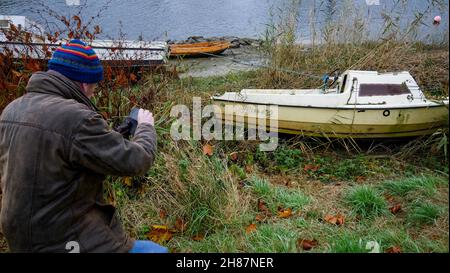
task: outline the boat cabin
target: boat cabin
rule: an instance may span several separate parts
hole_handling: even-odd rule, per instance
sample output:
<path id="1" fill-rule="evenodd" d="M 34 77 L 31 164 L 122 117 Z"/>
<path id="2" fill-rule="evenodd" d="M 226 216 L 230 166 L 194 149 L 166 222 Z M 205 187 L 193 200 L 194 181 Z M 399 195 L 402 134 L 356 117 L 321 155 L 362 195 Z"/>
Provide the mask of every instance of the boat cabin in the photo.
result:
<path id="1" fill-rule="evenodd" d="M 316 107 L 332 108 L 337 107 L 351 108 L 360 105 L 367 108 L 383 105 L 399 106 L 423 104 L 428 102 L 413 77 L 407 72 L 397 72 L 383 73 L 375 71 L 370 71 L 348 70 L 343 73 L 332 86 L 332 88 L 326 89 L 244 89 L 239 92 L 227 92 L 221 96 L 214 96 L 213 99 L 220 101 L 229 101 L 260 104 L 271 104 L 291 106 Z"/>
<path id="2" fill-rule="evenodd" d="M 376 104 L 397 103 L 417 101 L 427 102 L 423 93 L 410 73 L 405 71 L 401 72 L 395 72 L 383 73 L 375 71 L 366 71 L 348 70 L 340 76 L 336 85 L 336 89 L 334 89 L 337 94 L 347 94 L 348 98 L 348 104 Z"/>

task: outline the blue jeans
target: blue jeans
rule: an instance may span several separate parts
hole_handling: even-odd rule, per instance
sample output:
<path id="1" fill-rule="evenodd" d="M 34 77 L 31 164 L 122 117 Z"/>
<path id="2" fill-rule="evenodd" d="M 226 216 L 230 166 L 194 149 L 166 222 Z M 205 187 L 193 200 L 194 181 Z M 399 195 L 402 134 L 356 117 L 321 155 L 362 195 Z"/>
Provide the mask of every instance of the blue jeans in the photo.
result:
<path id="1" fill-rule="evenodd" d="M 131 253 L 168 253 L 168 249 L 167 248 L 148 240 L 136 240 L 134 243 L 133 248 L 128 252 Z"/>

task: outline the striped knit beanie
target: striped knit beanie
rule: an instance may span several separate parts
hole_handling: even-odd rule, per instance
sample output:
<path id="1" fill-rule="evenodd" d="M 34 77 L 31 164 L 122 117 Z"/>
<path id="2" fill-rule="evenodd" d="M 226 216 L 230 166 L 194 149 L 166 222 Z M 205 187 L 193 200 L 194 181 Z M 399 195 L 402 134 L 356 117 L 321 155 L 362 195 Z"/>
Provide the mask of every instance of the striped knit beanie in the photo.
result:
<path id="1" fill-rule="evenodd" d="M 103 78 L 103 68 L 98 57 L 92 48 L 81 41 L 75 39 L 66 44 L 59 47 L 54 51 L 52 58 L 48 63 L 48 68 L 58 72 L 70 79 L 76 81 L 83 83 L 95 83 L 100 82 Z"/>

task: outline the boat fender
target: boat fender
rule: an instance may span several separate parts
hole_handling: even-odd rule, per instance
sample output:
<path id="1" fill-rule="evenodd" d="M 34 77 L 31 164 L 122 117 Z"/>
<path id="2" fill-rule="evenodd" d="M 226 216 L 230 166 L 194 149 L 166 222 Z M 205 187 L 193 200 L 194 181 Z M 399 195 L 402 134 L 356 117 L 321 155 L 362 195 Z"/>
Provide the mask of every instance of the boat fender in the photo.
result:
<path id="1" fill-rule="evenodd" d="M 383 116 L 386 117 L 390 116 L 390 110 L 387 110 L 387 109 L 383 111 Z"/>

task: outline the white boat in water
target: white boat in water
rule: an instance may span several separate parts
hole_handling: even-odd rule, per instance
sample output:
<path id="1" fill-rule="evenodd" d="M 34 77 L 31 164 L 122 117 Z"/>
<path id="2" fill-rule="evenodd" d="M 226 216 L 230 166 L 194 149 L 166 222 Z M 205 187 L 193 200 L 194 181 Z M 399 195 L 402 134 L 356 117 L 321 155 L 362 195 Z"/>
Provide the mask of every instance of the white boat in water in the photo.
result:
<path id="1" fill-rule="evenodd" d="M 127 62 L 126 66 L 156 66 L 167 63 L 169 54 L 169 47 L 167 43 L 162 41 L 141 41 L 119 40 L 115 41 L 111 40 L 93 40 L 90 45 L 95 51 L 101 61 L 109 65 L 114 66 L 124 65 L 123 62 Z M 63 44 L 68 42 L 68 40 L 62 40 L 55 42 L 49 42 L 46 38 L 42 39 L 44 31 L 42 27 L 35 23 L 29 20 L 24 16 L 12 16 L 0 15 L 0 29 L 6 29 L 10 28 L 12 24 L 31 34 L 31 42 L 25 44 L 20 41 L 8 41 L 0 31 L 0 51 L 7 49 L 13 52 L 15 58 L 20 58 L 23 54 L 31 58 L 41 60 L 45 60 L 49 57 L 46 54 L 47 49 L 55 48 Z"/>
<path id="2" fill-rule="evenodd" d="M 378 138 L 407 137 L 431 134 L 439 128 L 448 126 L 448 97 L 441 101 L 427 99 L 412 76 L 407 72 L 380 73 L 375 71 L 364 71 L 350 70 L 343 73 L 338 79 L 335 88 L 325 90 L 321 89 L 300 89 L 296 90 L 262 89 L 244 89 L 239 92 L 227 92 L 220 96 L 212 97 L 215 105 L 220 107 L 216 114 L 221 115 L 224 120 L 230 122 L 245 119 L 249 125 L 256 126 L 256 121 L 257 112 L 248 111 L 226 112 L 224 107 L 237 106 L 241 109 L 251 106 L 277 106 L 277 130 L 284 133 L 301 134 L 311 136 L 364 138 Z M 269 114 L 264 122 L 271 125 L 273 119 Z"/>

